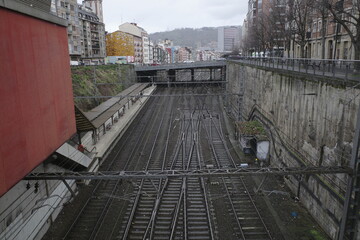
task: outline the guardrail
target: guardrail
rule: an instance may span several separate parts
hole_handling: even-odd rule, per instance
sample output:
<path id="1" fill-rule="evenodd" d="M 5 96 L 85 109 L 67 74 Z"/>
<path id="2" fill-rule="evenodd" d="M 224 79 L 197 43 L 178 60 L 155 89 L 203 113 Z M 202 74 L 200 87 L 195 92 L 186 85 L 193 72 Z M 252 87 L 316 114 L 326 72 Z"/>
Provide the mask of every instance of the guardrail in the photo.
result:
<path id="1" fill-rule="evenodd" d="M 317 75 L 329 77 L 335 77 L 340 78 L 345 80 L 349 80 L 360 81 L 360 60 L 345 60 L 323 59 L 299 58 L 261 57 L 242 57 L 236 60 L 230 60 L 237 62 L 243 62 L 265 67 L 281 69 L 294 71 L 304 73 Z"/>
<path id="2" fill-rule="evenodd" d="M 222 60 L 220 61 L 221 60 L 217 61 L 201 61 L 185 63 L 180 63 L 166 64 L 153 66 L 145 65 L 139 65 L 135 66 L 135 71 L 145 71 L 158 70 L 162 70 L 177 69 L 177 70 L 181 69 L 200 68 L 204 68 L 219 67 L 226 66 L 226 62 Z"/>

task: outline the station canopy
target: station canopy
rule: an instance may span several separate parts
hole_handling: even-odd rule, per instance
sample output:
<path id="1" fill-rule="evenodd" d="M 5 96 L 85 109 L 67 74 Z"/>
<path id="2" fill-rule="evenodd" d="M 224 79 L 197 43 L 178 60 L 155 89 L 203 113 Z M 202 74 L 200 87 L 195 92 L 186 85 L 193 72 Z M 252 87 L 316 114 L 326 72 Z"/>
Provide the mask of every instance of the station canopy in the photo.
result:
<path id="1" fill-rule="evenodd" d="M 97 129 L 105 123 L 109 119 L 118 111 L 128 103 L 130 97 L 137 96 L 150 84 L 146 83 L 137 83 L 128 88 L 115 96 L 102 103 L 93 109 L 87 112 L 83 112 L 75 105 L 76 127 L 78 132 L 84 132 L 91 131 Z"/>

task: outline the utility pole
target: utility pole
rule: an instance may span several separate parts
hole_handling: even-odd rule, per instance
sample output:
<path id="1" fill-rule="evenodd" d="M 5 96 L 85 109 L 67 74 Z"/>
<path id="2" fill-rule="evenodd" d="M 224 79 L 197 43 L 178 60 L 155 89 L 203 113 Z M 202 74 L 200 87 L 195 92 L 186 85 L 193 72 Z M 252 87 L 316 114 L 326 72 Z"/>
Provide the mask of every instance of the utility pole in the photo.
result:
<path id="1" fill-rule="evenodd" d="M 360 198 L 360 169 L 359 162 L 360 164 L 358 153 L 359 155 L 360 137 L 360 105 L 359 107 L 357 116 L 357 120 L 355 132 L 353 140 L 353 146 L 351 158 L 349 165 L 350 169 L 352 169 L 352 174 L 348 176 L 347 190 L 346 192 L 343 210 L 343 214 L 340 226 L 338 240 L 348 239 L 349 240 L 356 240 L 358 235 L 359 222 Z"/>

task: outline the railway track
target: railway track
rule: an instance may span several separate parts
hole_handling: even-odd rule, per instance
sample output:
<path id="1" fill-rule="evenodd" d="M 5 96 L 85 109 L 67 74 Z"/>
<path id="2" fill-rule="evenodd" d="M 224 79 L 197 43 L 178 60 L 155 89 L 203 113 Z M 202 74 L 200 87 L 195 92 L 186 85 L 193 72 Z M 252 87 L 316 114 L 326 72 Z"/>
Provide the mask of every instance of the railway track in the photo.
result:
<path id="1" fill-rule="evenodd" d="M 211 226 L 210 211 L 207 201 L 205 189 L 204 180 L 196 178 L 186 178 L 182 179 L 171 179 L 152 181 L 141 181 L 137 190 L 137 196 L 134 200 L 132 206 L 129 206 L 127 213 L 128 218 L 123 225 L 127 228 L 123 228 L 121 232 L 122 239 L 213 239 L 213 231 Z M 192 109 L 184 111 L 181 117 L 181 133 L 176 145 L 176 149 L 172 157 L 172 161 L 168 164 L 170 169 L 184 169 L 195 168 L 199 166 L 199 155 L 197 145 L 197 129 L 198 117 L 193 116 Z M 168 131 L 173 127 L 170 123 Z M 140 194 L 145 191 L 147 194 Z M 148 164 L 152 164 L 149 160 Z"/>
<path id="2" fill-rule="evenodd" d="M 93 183 L 92 195 L 84 205 L 66 233 L 63 239 L 221 239 L 223 233 L 219 233 L 219 226 L 225 217 L 231 219 L 231 234 L 236 239 L 272 239 L 270 234 L 264 222 L 246 185 L 246 180 L 236 177 L 228 178 L 224 177 L 215 179 L 219 182 L 219 188 L 215 193 L 209 186 L 210 179 L 202 177 L 188 177 L 180 179 L 162 179 L 127 181 L 98 181 Z M 200 169 L 208 167 L 223 168 L 234 167 L 236 164 L 229 151 L 221 126 L 222 112 L 217 100 L 209 97 L 203 96 L 199 98 L 184 96 L 175 98 L 152 98 L 148 105 L 148 109 L 142 111 L 133 126 L 129 128 L 128 132 L 111 154 L 108 161 L 104 162 L 101 169 L 112 170 L 150 170 L 181 169 Z M 160 90 L 170 94 L 174 92 L 178 94 L 189 92 L 187 88 L 169 88 Z M 215 201 L 221 195 L 226 213 L 217 211 Z M 213 90 L 209 88 L 195 88 L 190 90 L 196 93 L 207 93 Z"/>
<path id="3" fill-rule="evenodd" d="M 243 177 L 221 177 L 220 180 L 222 187 L 226 194 L 226 201 L 229 213 L 234 219 L 233 226 L 236 231 L 236 236 L 240 239 L 273 239 L 252 197 Z M 236 167 L 236 163 L 231 155 L 226 143 L 222 130 L 219 116 L 214 117 L 210 114 L 209 118 L 206 120 L 206 132 L 208 137 L 211 150 L 212 150 L 213 158 L 217 168 L 230 167 Z"/>

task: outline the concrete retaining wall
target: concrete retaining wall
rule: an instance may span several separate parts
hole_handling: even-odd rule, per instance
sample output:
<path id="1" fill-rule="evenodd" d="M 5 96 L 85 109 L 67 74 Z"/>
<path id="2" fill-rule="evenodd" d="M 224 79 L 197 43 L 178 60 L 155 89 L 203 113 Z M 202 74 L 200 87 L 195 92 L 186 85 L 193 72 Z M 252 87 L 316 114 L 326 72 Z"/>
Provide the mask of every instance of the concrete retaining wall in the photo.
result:
<path id="1" fill-rule="evenodd" d="M 233 94 L 229 98 L 228 111 L 232 112 L 239 120 L 259 119 L 266 128 L 271 141 L 270 148 L 270 165 L 275 166 L 301 166 L 305 165 L 324 166 L 347 166 L 350 160 L 353 134 L 355 127 L 357 109 L 358 111 L 360 90 L 343 84 L 335 79 L 319 79 L 314 76 L 308 77 L 284 71 L 278 71 L 250 66 L 239 63 L 231 62 L 227 67 L 228 91 Z M 323 228 L 332 238 L 336 237 L 341 217 L 347 179 L 343 173 L 336 175 L 326 175 L 287 177 L 286 181 L 294 193 L 299 195 L 301 201 Z"/>

